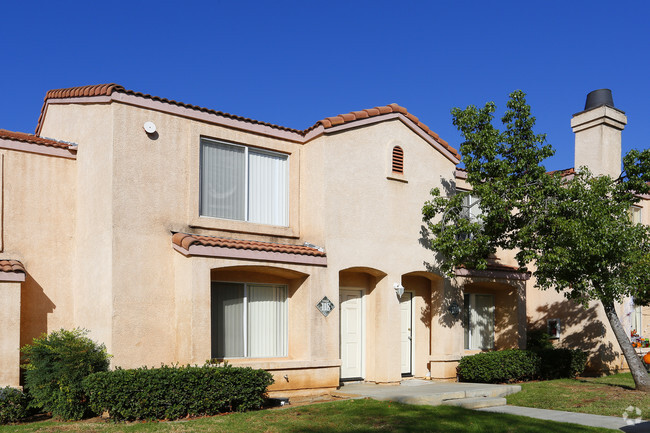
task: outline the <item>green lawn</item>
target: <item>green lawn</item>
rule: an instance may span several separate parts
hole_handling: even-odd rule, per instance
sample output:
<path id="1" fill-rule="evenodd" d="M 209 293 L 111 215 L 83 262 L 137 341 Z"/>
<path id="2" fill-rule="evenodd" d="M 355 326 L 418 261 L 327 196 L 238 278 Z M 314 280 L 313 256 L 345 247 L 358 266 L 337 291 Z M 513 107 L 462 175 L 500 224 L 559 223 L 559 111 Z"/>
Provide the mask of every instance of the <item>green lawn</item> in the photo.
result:
<path id="1" fill-rule="evenodd" d="M 316 433 L 343 432 L 439 432 L 464 433 L 493 432 L 532 433 L 553 431 L 558 433 L 611 432 L 616 430 L 601 429 L 579 426 L 573 424 L 557 423 L 509 415 L 474 411 L 448 406 L 416 406 L 370 400 L 350 400 L 317 404 L 284 409 L 277 409 L 210 417 L 187 421 L 151 423 L 114 423 L 101 421 L 65 423 L 49 421 L 0 427 L 0 432 L 145 432 L 151 431 L 180 433 L 191 432 L 306 432 Z"/>
<path id="2" fill-rule="evenodd" d="M 630 373 L 622 373 L 598 378 L 562 379 L 521 384 L 522 391 L 507 397 L 508 404 L 513 405 L 546 409 L 550 409 L 620 417 L 629 405 L 642 409 L 642 419 L 650 419 L 650 394 L 634 390 L 634 382 Z"/>

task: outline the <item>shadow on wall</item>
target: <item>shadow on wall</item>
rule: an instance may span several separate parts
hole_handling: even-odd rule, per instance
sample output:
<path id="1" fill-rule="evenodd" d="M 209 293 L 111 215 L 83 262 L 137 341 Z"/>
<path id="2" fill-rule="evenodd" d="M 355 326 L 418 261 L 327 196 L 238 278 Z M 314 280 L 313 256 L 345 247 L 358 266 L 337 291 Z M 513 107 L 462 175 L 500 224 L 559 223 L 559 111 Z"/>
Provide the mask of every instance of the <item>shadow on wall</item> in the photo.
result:
<path id="1" fill-rule="evenodd" d="M 525 340 L 525 326 L 526 321 L 525 314 L 520 314 L 521 306 L 525 305 L 525 291 L 519 281 L 513 281 L 509 284 L 497 279 L 477 278 L 464 286 L 464 292 L 468 293 L 492 295 L 494 302 L 494 327 L 484 326 L 478 326 L 473 330 L 480 333 L 480 341 L 489 342 L 494 335 L 494 346 L 495 350 L 513 349 L 523 347 Z M 475 305 L 479 317 L 489 316 L 489 310 L 487 306 Z M 467 320 L 469 312 L 463 307 L 463 319 Z"/>
<path id="2" fill-rule="evenodd" d="M 38 337 L 48 331 L 48 314 L 52 314 L 56 306 L 45 294 L 42 287 L 33 278 L 28 272 L 22 286 L 21 295 L 20 343 L 21 347 L 32 342 L 33 338 Z"/>
<path id="3" fill-rule="evenodd" d="M 458 307 L 462 310 L 463 304 L 463 300 L 459 290 L 451 285 L 450 281 L 445 278 L 443 286 L 437 289 L 431 289 L 431 300 L 421 312 L 421 321 L 428 320 L 429 325 L 436 318 L 439 325 L 447 328 L 451 328 L 462 321 L 462 313 L 455 315 L 451 313 L 452 307 Z M 432 270 L 428 269 L 429 272 L 437 273 Z"/>
<path id="4" fill-rule="evenodd" d="M 502 291 L 495 295 L 495 347 L 497 350 L 519 348 L 519 336 L 518 298 L 520 295 L 518 290 L 511 286 L 507 286 Z"/>
<path id="5" fill-rule="evenodd" d="M 528 320 L 531 329 L 540 329 L 547 331 L 547 320 L 559 318 L 561 322 L 561 334 L 558 346 L 571 349 L 580 349 L 588 352 L 589 356 L 586 372 L 591 374 L 598 373 L 613 373 L 618 371 L 619 367 L 617 363 L 619 356 L 619 349 L 610 342 L 603 341 L 607 330 L 606 326 L 598 317 L 599 304 L 586 308 L 570 299 L 538 307 L 536 311 L 540 317 L 537 321 L 533 321 L 529 316 Z"/>

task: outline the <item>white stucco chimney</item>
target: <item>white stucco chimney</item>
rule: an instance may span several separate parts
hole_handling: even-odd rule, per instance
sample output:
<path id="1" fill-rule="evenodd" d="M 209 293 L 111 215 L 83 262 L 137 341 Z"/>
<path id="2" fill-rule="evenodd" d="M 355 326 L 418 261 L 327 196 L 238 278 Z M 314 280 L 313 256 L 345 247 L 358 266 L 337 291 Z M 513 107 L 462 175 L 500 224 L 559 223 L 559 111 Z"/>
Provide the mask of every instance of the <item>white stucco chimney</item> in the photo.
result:
<path id="1" fill-rule="evenodd" d="M 575 150 L 574 165 L 576 169 L 586 165 L 594 175 L 608 175 L 616 179 L 621 174 L 621 132 L 627 123 L 627 118 L 623 112 L 614 107 L 611 89 L 600 89 L 590 92 L 587 96 L 585 110 L 573 115 L 571 122 L 572 129 L 575 134 Z"/>

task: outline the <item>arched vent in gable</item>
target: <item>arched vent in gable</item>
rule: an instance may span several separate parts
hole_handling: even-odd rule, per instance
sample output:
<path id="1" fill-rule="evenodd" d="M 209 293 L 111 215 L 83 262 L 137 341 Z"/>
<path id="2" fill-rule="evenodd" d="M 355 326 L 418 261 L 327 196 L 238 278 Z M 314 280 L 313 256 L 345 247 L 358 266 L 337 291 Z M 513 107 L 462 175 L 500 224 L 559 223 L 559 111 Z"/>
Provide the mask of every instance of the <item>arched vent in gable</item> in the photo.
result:
<path id="1" fill-rule="evenodd" d="M 402 174 L 404 173 L 404 154 L 403 149 L 399 146 L 394 146 L 392 153 L 392 172 Z"/>

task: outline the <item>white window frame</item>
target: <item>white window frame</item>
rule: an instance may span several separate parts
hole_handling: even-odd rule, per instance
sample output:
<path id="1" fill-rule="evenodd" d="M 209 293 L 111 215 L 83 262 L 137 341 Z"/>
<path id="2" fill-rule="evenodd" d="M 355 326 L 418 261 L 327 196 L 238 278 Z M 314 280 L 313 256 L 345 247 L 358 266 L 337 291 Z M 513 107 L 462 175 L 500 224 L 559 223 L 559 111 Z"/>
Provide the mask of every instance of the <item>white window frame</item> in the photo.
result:
<path id="1" fill-rule="evenodd" d="M 631 312 L 630 317 L 630 329 L 635 331 L 640 336 L 647 337 L 643 333 L 642 310 L 642 306 L 635 304 Z"/>
<path id="2" fill-rule="evenodd" d="M 284 338 L 285 342 L 284 353 L 273 356 L 267 356 L 264 358 L 283 358 L 288 356 L 289 328 L 289 290 L 288 285 L 284 284 L 249 283 L 244 282 L 222 281 L 211 281 L 211 297 L 212 295 L 212 284 L 240 284 L 244 286 L 242 319 L 243 339 L 243 347 L 244 355 L 235 357 L 227 357 L 227 359 L 237 359 L 252 358 L 249 356 L 248 339 L 249 328 L 248 325 L 248 308 L 249 286 L 262 286 L 267 287 L 282 288 L 286 290 L 286 296 L 284 303 L 286 322 L 284 326 L 285 333 Z M 214 319 L 213 314 L 215 314 L 215 310 L 211 308 L 211 323 Z M 213 338 L 217 338 L 217 336 L 211 335 L 211 342 Z M 211 357 L 215 354 L 211 353 Z"/>
<path id="3" fill-rule="evenodd" d="M 472 222 L 481 222 L 480 216 L 482 215 L 482 211 L 480 207 L 480 199 L 469 191 L 464 191 L 470 193 L 464 197 L 467 197 L 463 199 L 463 209 L 467 218 Z"/>
<path id="4" fill-rule="evenodd" d="M 465 296 L 464 305 L 469 308 L 464 308 L 464 350 L 487 350 L 494 349 L 495 337 L 495 298 L 493 294 L 475 293 L 466 293 Z M 492 301 L 491 304 L 491 323 L 492 333 L 491 344 L 487 347 L 479 347 L 474 338 L 473 339 L 476 324 L 472 323 L 472 313 L 476 305 L 476 296 L 483 296 L 490 297 Z"/>
<path id="5" fill-rule="evenodd" d="M 640 223 L 638 224 L 642 223 L 643 219 L 642 208 L 638 206 L 632 206 L 629 211 L 630 217 L 630 221 L 635 224 Z"/>
<path id="6" fill-rule="evenodd" d="M 199 217 L 222 219 L 237 221 L 250 222 L 249 201 L 250 180 L 249 171 L 249 165 L 250 161 L 249 154 L 252 148 L 253 153 L 261 154 L 265 154 L 282 158 L 284 161 L 284 167 L 286 179 L 286 184 L 284 194 L 286 198 L 286 207 L 285 211 L 286 219 L 283 224 L 274 224 L 263 222 L 254 222 L 258 224 L 271 225 L 276 225 L 282 227 L 289 227 L 289 221 L 290 197 L 289 191 L 290 187 L 289 170 L 290 163 L 288 154 L 268 150 L 229 142 L 221 140 L 212 139 L 207 137 L 200 137 L 199 162 Z M 204 212 L 202 200 L 204 189 L 202 174 L 204 169 L 203 152 L 204 142 L 212 143 L 239 148 L 244 150 L 244 162 L 245 166 L 244 173 L 244 219 L 230 218 L 211 215 Z"/>

